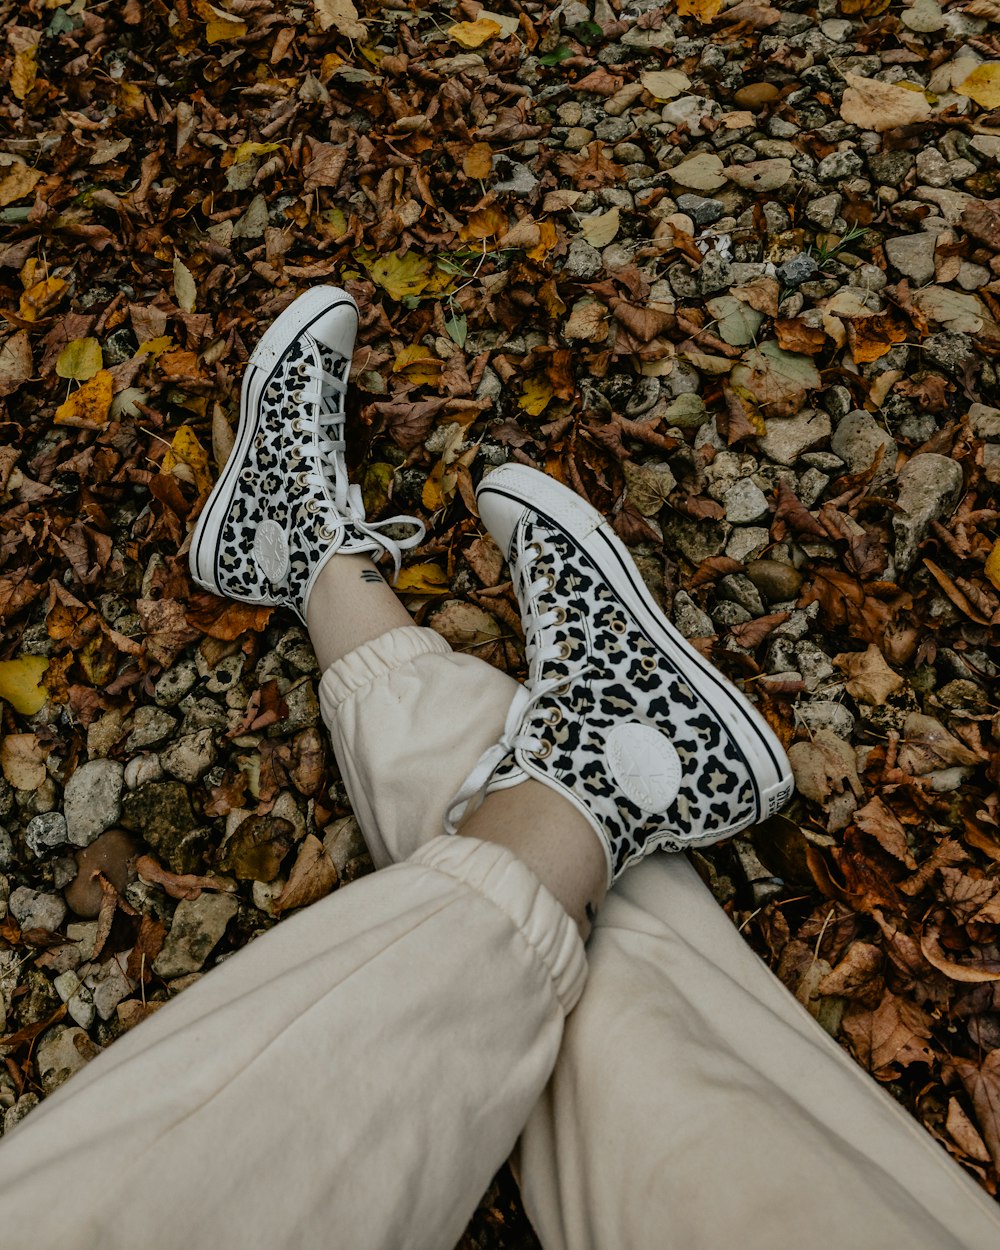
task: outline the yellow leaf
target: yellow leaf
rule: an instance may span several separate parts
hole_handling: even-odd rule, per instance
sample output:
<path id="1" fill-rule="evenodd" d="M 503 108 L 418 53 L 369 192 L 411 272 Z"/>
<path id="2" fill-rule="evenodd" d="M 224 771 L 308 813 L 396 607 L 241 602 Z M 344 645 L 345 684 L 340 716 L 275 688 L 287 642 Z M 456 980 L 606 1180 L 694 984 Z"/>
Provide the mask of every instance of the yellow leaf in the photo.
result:
<path id="1" fill-rule="evenodd" d="M 345 214 L 339 207 L 334 206 L 325 210 L 319 215 L 318 224 L 320 231 L 331 240 L 337 240 L 347 232 L 347 220 Z"/>
<path id="2" fill-rule="evenodd" d="M 103 365 L 102 349 L 98 340 L 94 338 L 84 338 L 71 341 L 62 349 L 56 363 L 56 372 L 59 377 L 83 382 L 88 380 L 100 371 Z"/>
<path id="3" fill-rule="evenodd" d="M 21 318 L 26 321 L 33 322 L 44 316 L 56 306 L 62 297 L 67 287 L 66 281 L 59 278 L 47 278 L 30 287 L 21 297 L 19 311 Z"/>
<path id="4" fill-rule="evenodd" d="M 549 380 L 543 375 L 535 375 L 524 380 L 521 395 L 518 401 L 518 406 L 532 416 L 537 416 L 543 411 L 553 396 L 553 388 Z"/>
<path id="5" fill-rule="evenodd" d="M 233 154 L 231 163 L 236 165 L 241 164 L 256 156 L 268 154 L 280 148 L 281 144 L 277 142 L 262 143 L 250 141 L 245 141 L 237 146 Z"/>
<path id="6" fill-rule="evenodd" d="M 207 22 L 206 27 L 207 42 L 211 44 L 240 38 L 246 35 L 248 28 L 245 22 L 235 19 L 214 19 Z"/>
<path id="7" fill-rule="evenodd" d="M 190 470 L 199 493 L 209 491 L 214 483 L 208 468 L 208 455 L 199 442 L 192 428 L 186 424 L 179 427 L 161 463 L 160 473 L 173 473 L 179 464 L 187 465 Z"/>
<path id="8" fill-rule="evenodd" d="M 8 205 L 30 194 L 42 176 L 41 171 L 30 168 L 24 163 L 19 161 L 10 166 L 7 173 L 0 181 L 0 208 Z"/>
<path id="9" fill-rule="evenodd" d="M 960 85 L 955 88 L 956 92 L 971 99 L 984 108 L 992 110 L 1000 106 L 1000 62 L 993 61 L 979 65 Z"/>
<path id="10" fill-rule="evenodd" d="M 478 179 L 485 179 L 490 176 L 492 169 L 492 150 L 489 144 L 479 141 L 471 145 L 462 157 L 462 168 L 467 177 Z"/>
<path id="11" fill-rule="evenodd" d="M 464 241 L 484 239 L 503 234 L 507 232 L 507 214 L 499 204 L 491 204 L 472 213 L 465 224 L 459 229 L 459 236 Z"/>
<path id="12" fill-rule="evenodd" d="M 424 291 L 430 282 L 433 265 L 431 261 L 416 252 L 407 252 L 401 255 L 395 253 L 379 256 L 371 252 L 358 250 L 354 256 L 364 266 L 370 278 L 396 300 L 418 296 Z"/>
<path id="13" fill-rule="evenodd" d="M 447 574 L 440 566 L 432 563 L 418 563 L 402 569 L 395 583 L 395 590 L 412 594 L 429 595 L 438 595 L 450 593 Z"/>
<path id="14" fill-rule="evenodd" d="M 436 512 L 447 506 L 454 494 L 456 478 L 454 473 L 449 473 L 443 460 L 437 463 L 425 481 L 422 493 L 422 504 L 430 512 Z"/>
<path id="15" fill-rule="evenodd" d="M 123 81 L 118 83 L 118 97 L 119 107 L 123 113 L 129 116 L 139 116 L 145 113 L 145 107 L 146 97 L 142 90 L 134 83 Z"/>
<path id="16" fill-rule="evenodd" d="M 453 25 L 445 32 L 464 48 L 476 48 L 500 34 L 502 30 L 501 24 L 490 19 L 480 18 L 473 22 L 461 22 Z"/>
<path id="17" fill-rule="evenodd" d="M 998 539 L 985 563 L 985 570 L 986 574 L 993 586 L 1000 590 L 1000 539 Z"/>
<path id="18" fill-rule="evenodd" d="M 47 693 L 41 684 L 41 679 L 49 665 L 49 660 L 44 656 L 29 655 L 0 663 L 0 697 L 6 700 L 20 714 L 30 716 L 39 711 L 47 701 Z"/>
<path id="19" fill-rule="evenodd" d="M 539 241 L 536 246 L 530 248 L 525 252 L 529 258 L 538 261 L 542 261 L 548 253 L 555 245 L 557 241 L 557 232 L 554 223 L 546 221 L 537 224 L 540 234 Z"/>
<path id="20" fill-rule="evenodd" d="M 109 411 L 113 396 L 113 377 L 110 371 L 102 369 L 72 393 L 66 401 L 55 411 L 54 423 L 78 428 L 93 429 L 102 427 L 107 423 Z"/>
<path id="21" fill-rule="evenodd" d="M 640 82 L 644 89 L 659 100 L 667 100 L 672 99 L 681 94 L 690 86 L 690 79 L 680 70 L 673 69 L 662 71 L 650 71 L 640 74 Z"/>
<path id="22" fill-rule="evenodd" d="M 138 347 L 136 355 L 147 354 L 154 358 L 154 359 L 162 353 L 171 349 L 174 345 L 174 341 L 171 335 L 162 335 L 153 339 L 145 341 Z"/>
<path id="23" fill-rule="evenodd" d="M 439 380 L 443 362 L 422 344 L 415 344 L 406 347 L 400 352 L 393 364 L 393 372 L 406 371 L 406 376 L 415 383 L 433 385 Z"/>
<path id="24" fill-rule="evenodd" d="M 616 236 L 620 227 L 620 208 L 616 205 L 607 211 L 586 219 L 582 222 L 582 233 L 584 238 L 591 246 L 599 249 L 609 244 Z"/>
<path id="25" fill-rule="evenodd" d="M 707 24 L 714 20 L 722 8 L 722 0 L 678 0 L 677 13 L 681 16 L 694 16 L 701 24 Z"/>
<path id="26" fill-rule="evenodd" d="M 15 57 L 10 79 L 10 88 L 13 95 L 19 100 L 23 101 L 29 93 L 34 85 L 37 77 L 37 48 L 33 46 L 18 51 Z"/>
<path id="27" fill-rule="evenodd" d="M 367 29 L 359 20 L 359 14 L 352 0 L 313 0 L 317 22 L 321 31 L 325 31 L 333 27 L 340 33 L 352 39 L 363 39 L 367 34 Z"/>

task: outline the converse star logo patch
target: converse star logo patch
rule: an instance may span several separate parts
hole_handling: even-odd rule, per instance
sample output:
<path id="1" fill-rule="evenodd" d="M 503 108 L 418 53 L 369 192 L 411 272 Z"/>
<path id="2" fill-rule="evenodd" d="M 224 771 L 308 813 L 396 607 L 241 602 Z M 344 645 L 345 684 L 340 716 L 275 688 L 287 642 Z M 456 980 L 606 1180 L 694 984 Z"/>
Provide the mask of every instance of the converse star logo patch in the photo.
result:
<path id="1" fill-rule="evenodd" d="M 663 812 L 671 805 L 678 792 L 681 776 L 681 765 L 677 752 L 667 737 L 652 727 L 634 722 L 628 722 L 614 727 L 606 739 L 605 754 L 609 768 L 622 791 L 645 812 Z"/>
<path id="2" fill-rule="evenodd" d="M 254 560 L 272 584 L 279 584 L 283 582 L 289 570 L 289 551 L 284 529 L 272 520 L 263 519 L 258 524 L 253 543 Z"/>

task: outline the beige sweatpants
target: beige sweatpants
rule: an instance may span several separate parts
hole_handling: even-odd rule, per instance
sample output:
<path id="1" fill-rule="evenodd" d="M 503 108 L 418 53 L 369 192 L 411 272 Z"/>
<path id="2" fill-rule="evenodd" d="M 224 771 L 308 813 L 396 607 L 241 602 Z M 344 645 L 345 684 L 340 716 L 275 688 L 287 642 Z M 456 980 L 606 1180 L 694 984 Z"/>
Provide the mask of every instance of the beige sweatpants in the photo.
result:
<path id="1" fill-rule="evenodd" d="M 504 720 L 514 683 L 477 660 L 454 653 L 431 631 L 404 627 L 350 654 L 323 676 L 322 704 L 359 820 L 379 865 L 402 860 L 282 922 L 93 1060 L 0 1144 L 0 1250 L 328 1250 L 451 1250 L 495 1169 L 517 1145 L 516 1164 L 529 1214 L 547 1250 L 791 1250 L 828 1246 L 843 1250 L 994 1250 L 1000 1243 L 997 1209 L 928 1136 L 850 1061 L 753 955 L 682 857 L 655 856 L 627 874 L 607 900 L 585 955 L 572 922 L 526 867 L 501 848 L 470 839 L 438 837 L 445 804 Z"/>

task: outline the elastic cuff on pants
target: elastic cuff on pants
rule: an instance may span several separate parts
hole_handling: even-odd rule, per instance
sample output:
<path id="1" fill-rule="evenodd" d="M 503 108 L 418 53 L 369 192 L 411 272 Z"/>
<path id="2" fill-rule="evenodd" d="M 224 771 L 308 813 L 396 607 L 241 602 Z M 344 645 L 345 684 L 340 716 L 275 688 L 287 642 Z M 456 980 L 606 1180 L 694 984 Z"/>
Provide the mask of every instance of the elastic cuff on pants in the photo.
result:
<path id="1" fill-rule="evenodd" d="M 510 851 L 499 845 L 468 837 L 438 836 L 417 851 L 408 862 L 430 867 L 461 882 L 486 897 L 508 916 L 548 973 L 564 1013 L 568 1014 L 577 1003 L 585 984 L 587 968 L 583 942 L 576 924 L 561 905 L 529 868 Z"/>
<path id="2" fill-rule="evenodd" d="M 452 655 L 452 649 L 442 637 L 431 629 L 413 626 L 401 626 L 365 643 L 331 665 L 323 675 L 320 687 L 321 705 L 333 711 L 351 695 L 367 685 L 423 655 L 430 654 Z"/>

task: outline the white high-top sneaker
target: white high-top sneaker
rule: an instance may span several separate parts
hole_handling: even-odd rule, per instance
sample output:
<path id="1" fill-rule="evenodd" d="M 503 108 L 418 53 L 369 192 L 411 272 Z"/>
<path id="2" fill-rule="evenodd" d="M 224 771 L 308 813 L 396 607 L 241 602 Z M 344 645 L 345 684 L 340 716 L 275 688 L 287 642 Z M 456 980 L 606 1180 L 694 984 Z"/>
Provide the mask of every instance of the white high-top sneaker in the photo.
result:
<path id="1" fill-rule="evenodd" d="M 257 605 L 290 607 L 304 621 L 309 592 L 327 561 L 338 552 L 390 556 L 398 573 L 401 552 L 422 540 L 425 528 L 416 518 L 403 516 L 368 524 L 359 486 L 349 483 L 344 457 L 345 394 L 358 323 L 358 309 L 350 294 L 338 288 L 323 286 L 308 290 L 278 316 L 251 355 L 242 383 L 239 426 L 233 451 L 198 520 L 191 544 L 190 563 L 194 580 L 208 591 Z M 404 522 L 415 531 L 403 539 L 392 539 L 385 530 Z"/>
<path id="2" fill-rule="evenodd" d="M 452 830 L 478 796 L 534 778 L 559 792 L 579 809 L 596 831 L 607 855 L 609 885 L 628 865 L 657 848 L 675 850 L 714 843 L 776 812 L 790 797 L 793 784 L 789 763 L 774 733 L 742 694 L 680 636 L 652 599 L 628 553 L 604 518 L 580 497 L 541 472 L 519 465 L 506 465 L 488 475 L 477 492 L 480 516 L 508 558 L 525 628 L 528 677 L 513 702 L 501 740 L 482 757 L 451 805 L 447 827 Z"/>

